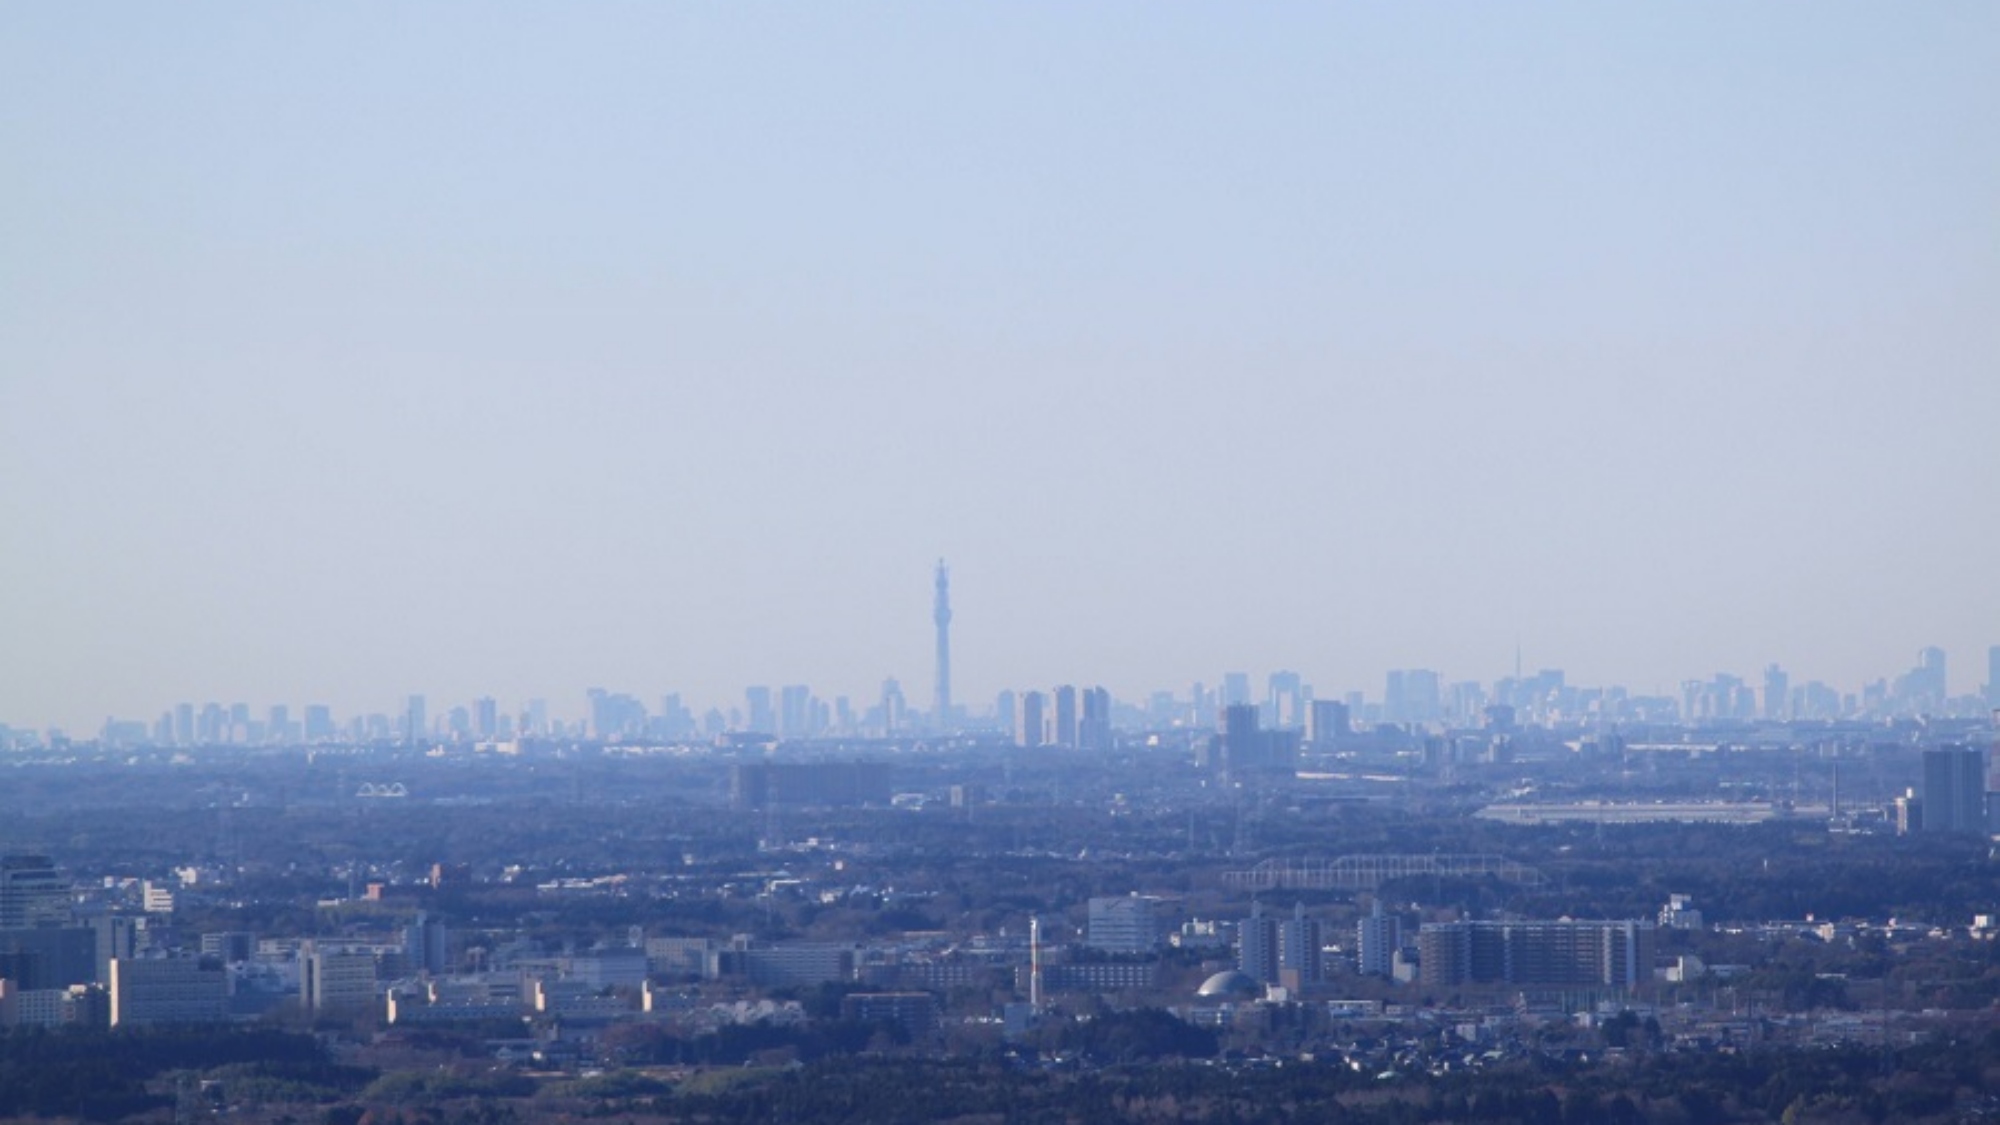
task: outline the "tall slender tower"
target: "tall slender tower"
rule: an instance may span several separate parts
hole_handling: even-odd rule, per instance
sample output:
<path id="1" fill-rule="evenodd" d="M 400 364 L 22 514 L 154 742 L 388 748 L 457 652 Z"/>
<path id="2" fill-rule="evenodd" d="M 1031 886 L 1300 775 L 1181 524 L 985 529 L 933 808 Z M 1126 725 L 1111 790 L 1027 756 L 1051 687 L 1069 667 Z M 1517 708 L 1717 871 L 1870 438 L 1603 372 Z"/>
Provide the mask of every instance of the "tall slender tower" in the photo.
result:
<path id="1" fill-rule="evenodd" d="M 1030 914 L 1030 953 L 1031 957 L 1030 978 L 1030 1002 L 1031 1012 L 1036 1015 L 1040 1014 L 1042 982 L 1041 947 L 1041 929 L 1038 915 Z"/>
<path id="2" fill-rule="evenodd" d="M 951 724 L 949 627 L 952 615 L 949 603 L 949 574 L 944 560 L 939 558 L 935 573 L 934 622 L 936 629 L 936 673 L 933 723 L 942 730 Z"/>

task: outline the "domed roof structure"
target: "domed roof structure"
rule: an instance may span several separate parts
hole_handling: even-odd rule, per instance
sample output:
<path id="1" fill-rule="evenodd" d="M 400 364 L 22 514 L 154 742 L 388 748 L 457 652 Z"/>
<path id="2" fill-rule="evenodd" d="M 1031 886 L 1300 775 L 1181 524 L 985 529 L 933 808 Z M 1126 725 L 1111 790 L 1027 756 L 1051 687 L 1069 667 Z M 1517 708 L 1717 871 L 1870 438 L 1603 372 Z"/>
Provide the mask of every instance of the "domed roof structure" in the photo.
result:
<path id="1" fill-rule="evenodd" d="M 1205 998 L 1255 998 L 1263 995 L 1263 988 L 1255 979 L 1238 970 L 1226 970 L 1213 975 L 1203 982 L 1197 991 L 1197 996 Z"/>

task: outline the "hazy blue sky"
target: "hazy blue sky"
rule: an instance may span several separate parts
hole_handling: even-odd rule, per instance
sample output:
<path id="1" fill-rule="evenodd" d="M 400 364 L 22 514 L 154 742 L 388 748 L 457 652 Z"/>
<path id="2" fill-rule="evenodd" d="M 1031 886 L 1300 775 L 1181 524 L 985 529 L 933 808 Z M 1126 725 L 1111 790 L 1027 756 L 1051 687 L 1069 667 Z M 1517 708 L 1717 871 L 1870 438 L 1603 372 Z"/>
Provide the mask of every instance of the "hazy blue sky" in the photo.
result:
<path id="1" fill-rule="evenodd" d="M 8 4 L 0 14 L 0 721 L 93 728 L 108 714 L 148 717 L 181 698 L 391 710 L 401 695 L 539 697 L 574 713 L 587 686 L 732 701 L 745 683 L 799 682 L 868 699 L 886 674 L 929 704 L 931 563 L 952 560 L 958 696 L 981 704 L 1001 687 L 1101 681 L 1120 694 L 1292 667 L 1325 692 L 1379 690 L 1387 666 L 1488 680 L 1525 661 L 1646 689 L 1773 662 L 1847 687 L 1906 668 L 1925 643 L 1951 651 L 1953 691 L 1975 690 L 2000 617 L 2000 4 L 1560 4 Z"/>

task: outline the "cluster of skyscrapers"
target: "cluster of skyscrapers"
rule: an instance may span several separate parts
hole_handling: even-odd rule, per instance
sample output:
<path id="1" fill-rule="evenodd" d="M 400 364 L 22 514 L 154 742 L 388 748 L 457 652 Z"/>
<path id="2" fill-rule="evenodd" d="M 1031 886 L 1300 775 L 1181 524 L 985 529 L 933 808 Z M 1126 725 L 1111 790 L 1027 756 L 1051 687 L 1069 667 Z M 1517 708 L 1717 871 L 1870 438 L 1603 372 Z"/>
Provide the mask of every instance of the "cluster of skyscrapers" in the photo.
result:
<path id="1" fill-rule="evenodd" d="M 1682 683 L 1672 696 L 1570 684 L 1561 669 L 1521 672 L 1488 683 L 1450 679 L 1431 669 L 1390 669 L 1378 698 L 1356 690 L 1322 697 L 1295 670 L 1272 671 L 1259 698 L 1247 673 L 1227 672 L 1212 689 L 1199 681 L 1181 693 L 1155 690 L 1142 701 L 1117 702 L 1103 686 L 1001 691 L 989 710 L 971 710 L 954 701 L 949 570 L 939 559 L 933 578 L 934 682 L 930 710 L 912 708 L 895 678 L 886 679 L 876 700 L 858 704 L 846 696 L 820 697 L 807 685 L 751 686 L 738 706 L 710 706 L 698 714 L 677 694 L 666 694 L 652 707 L 635 695 L 596 688 L 589 690 L 587 720 L 553 720 L 543 699 L 509 710 L 487 695 L 433 714 L 424 695 L 410 695 L 400 710 L 338 719 L 326 704 L 275 705 L 257 713 L 248 704 L 180 703 L 151 722 L 109 719 L 97 736 L 109 744 L 162 746 L 499 742 L 531 737 L 673 742 L 759 737 L 780 739 L 925 737 L 996 733 L 1023 747 L 1107 748 L 1114 730 L 1235 729 L 1238 708 L 1252 707 L 1263 729 L 1303 731 L 1310 742 L 1328 704 L 1339 704 L 1344 724 L 1433 728 L 1572 723 L 1699 724 L 1742 721 L 1879 720 L 1906 716 L 1975 717 L 2000 707 L 2000 644 L 1989 649 L 1987 680 L 1978 694 L 1950 694 L 1945 651 L 1925 647 L 1910 670 L 1845 693 L 1816 680 L 1796 684 L 1778 664 L 1767 666 L 1758 685 L 1730 673 Z M 0 726 L 0 747 L 35 744 L 42 735 Z"/>
<path id="2" fill-rule="evenodd" d="M 1047 693 L 1035 690 L 1002 693 L 996 704 L 996 714 L 1011 715 L 1013 742 L 1020 747 L 1051 746 L 1086 750 L 1110 748 L 1112 731 L 1111 696 L 1102 686 L 1081 689 L 1064 684 Z"/>

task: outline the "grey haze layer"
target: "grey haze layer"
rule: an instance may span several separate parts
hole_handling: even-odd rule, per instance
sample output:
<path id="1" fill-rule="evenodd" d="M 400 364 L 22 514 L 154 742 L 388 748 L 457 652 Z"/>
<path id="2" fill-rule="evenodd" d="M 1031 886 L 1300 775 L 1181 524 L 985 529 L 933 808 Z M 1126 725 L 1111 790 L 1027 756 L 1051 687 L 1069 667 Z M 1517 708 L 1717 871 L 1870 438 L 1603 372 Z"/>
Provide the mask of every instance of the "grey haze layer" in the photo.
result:
<path id="1" fill-rule="evenodd" d="M 403 695 L 573 699 L 600 683 L 723 700 L 746 684 L 802 682 L 868 699 L 889 674 L 923 686 L 932 660 L 927 567 L 952 559 L 956 691 L 967 700 L 1025 683 L 1102 682 L 1125 696 L 1234 668 L 1295 668 L 1319 685 L 1372 685 L 1397 666 L 1492 680 L 1515 658 L 1645 690 L 1772 663 L 1852 689 L 1933 643 L 1973 661 L 2000 632 L 1994 511 L 2000 511 L 2000 143 L 2000 10 L 1989 4 L 1582 6 L 879 5 L 817 9 L 616 4 L 297 8 L 24 5 L 0 26 L 0 717 L 84 728 L 186 699 L 323 700 L 348 713 L 382 708 Z"/>

